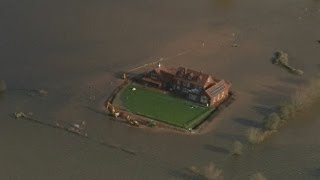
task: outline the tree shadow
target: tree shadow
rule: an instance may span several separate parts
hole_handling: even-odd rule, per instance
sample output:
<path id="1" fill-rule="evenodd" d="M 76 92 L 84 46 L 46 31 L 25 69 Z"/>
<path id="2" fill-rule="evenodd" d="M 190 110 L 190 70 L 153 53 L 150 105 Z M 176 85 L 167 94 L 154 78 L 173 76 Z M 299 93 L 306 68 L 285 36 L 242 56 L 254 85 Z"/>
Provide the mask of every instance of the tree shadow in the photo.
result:
<path id="1" fill-rule="evenodd" d="M 236 122 L 244 126 L 252 127 L 257 128 L 261 128 L 262 126 L 262 124 L 258 122 L 251 120 L 243 118 L 238 118 L 234 120 Z"/>
<path id="2" fill-rule="evenodd" d="M 279 81 L 286 83 L 294 85 L 300 85 L 304 83 L 304 80 L 298 77 L 283 77 L 278 79 L 281 80 Z"/>
<path id="3" fill-rule="evenodd" d="M 261 92 L 267 96 L 264 97 L 269 97 L 270 93 L 277 95 L 284 96 L 288 96 L 288 92 L 291 92 L 294 88 L 290 86 L 285 85 L 285 84 L 282 85 L 276 85 L 272 86 L 268 85 L 263 85 L 261 86 L 265 88 L 265 90 Z M 282 80 L 291 81 L 291 83 L 296 83 L 293 79 L 287 78 L 289 79 L 284 79 Z"/>
<path id="4" fill-rule="evenodd" d="M 212 145 L 207 144 L 203 146 L 205 147 L 204 148 L 207 150 L 219 153 L 227 154 L 231 152 L 230 151 L 224 148 Z"/>
<path id="5" fill-rule="evenodd" d="M 5 93 L 3 92 L 1 93 L 0 91 L 0 100 L 4 99 L 5 95 Z"/>
<path id="6" fill-rule="evenodd" d="M 186 168 L 185 168 L 181 170 L 173 169 L 168 169 L 168 174 L 173 177 L 175 178 L 187 180 L 203 180 L 203 178 L 199 176 L 197 176 L 193 174 Z"/>
<path id="7" fill-rule="evenodd" d="M 256 111 L 258 113 L 265 116 L 275 111 L 275 108 L 267 107 L 269 106 L 260 105 L 256 105 L 251 108 Z"/>
<path id="8" fill-rule="evenodd" d="M 216 136 L 222 139 L 228 140 L 231 141 L 240 141 L 240 142 L 246 139 L 244 138 L 246 137 L 239 135 L 228 134 L 226 133 L 216 132 L 215 135 Z"/>
<path id="9" fill-rule="evenodd" d="M 277 85 L 273 86 L 269 85 L 261 85 L 262 89 L 258 91 L 256 90 L 251 91 L 250 93 L 254 96 L 254 100 L 252 100 L 256 103 L 251 106 L 252 110 L 253 110 L 261 115 L 266 116 L 272 113 L 272 112 L 276 112 L 277 110 L 278 105 L 290 99 L 291 94 L 293 91 L 294 87 L 290 85 L 289 87 L 288 83 L 295 84 L 300 84 L 304 81 L 302 81 L 289 78 L 287 79 L 282 79 L 282 81 L 290 81 L 285 83 L 288 85 Z"/>

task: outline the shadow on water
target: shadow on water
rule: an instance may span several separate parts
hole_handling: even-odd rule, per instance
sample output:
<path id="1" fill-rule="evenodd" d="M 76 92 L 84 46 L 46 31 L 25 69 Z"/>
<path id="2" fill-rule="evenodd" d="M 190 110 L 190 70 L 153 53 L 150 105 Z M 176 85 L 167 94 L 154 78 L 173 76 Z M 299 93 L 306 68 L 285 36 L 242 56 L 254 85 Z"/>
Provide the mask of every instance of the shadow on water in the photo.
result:
<path id="1" fill-rule="evenodd" d="M 296 87 L 294 86 L 304 84 L 304 80 L 300 78 L 294 78 L 288 77 L 290 78 L 281 78 L 278 80 L 282 83 L 281 84 L 275 85 L 266 84 L 260 85 L 259 90 L 251 90 L 251 94 L 255 97 L 255 101 L 258 105 L 259 104 L 267 105 L 266 102 L 270 102 L 270 104 L 273 104 L 272 101 L 277 102 L 280 100 L 284 100 L 290 97 L 290 92 L 294 91 Z"/>
<path id="2" fill-rule="evenodd" d="M 274 109 L 276 108 L 272 108 L 268 106 L 262 105 L 256 105 L 252 107 L 253 110 L 260 114 L 264 116 L 268 115 L 276 110 Z"/>
<path id="3" fill-rule="evenodd" d="M 203 180 L 203 178 L 198 176 L 196 176 L 192 174 L 191 173 L 187 168 L 181 170 L 173 169 L 168 169 L 168 174 L 174 178 L 188 180 Z"/>
<path id="4" fill-rule="evenodd" d="M 236 122 L 244 126 L 252 127 L 256 128 L 260 128 L 262 127 L 261 123 L 251 120 L 243 118 L 238 118 L 234 120 Z"/>
<path id="5" fill-rule="evenodd" d="M 4 93 L 0 93 L 0 100 L 3 100 L 5 96 L 5 94 Z"/>
<path id="6" fill-rule="evenodd" d="M 275 85 L 273 86 L 269 85 L 265 85 L 261 86 L 264 87 L 265 91 L 262 91 L 262 92 L 267 98 L 269 94 L 270 96 L 270 93 L 282 96 L 287 96 L 289 91 L 290 93 L 294 88 L 285 84 L 281 84 L 283 85 Z M 288 81 L 286 82 L 288 82 L 290 78 L 286 80 Z M 291 82 L 294 82 L 294 80 L 291 80 Z"/>
<path id="7" fill-rule="evenodd" d="M 295 88 L 295 87 L 291 85 L 298 85 L 303 83 L 303 80 L 299 79 L 291 78 L 284 78 L 279 80 L 285 84 L 281 85 L 272 86 L 268 85 L 262 85 L 263 89 L 258 91 L 256 90 L 251 91 L 251 93 L 254 97 L 254 100 L 255 104 L 250 108 L 255 111 L 261 115 L 265 116 L 277 110 L 277 105 L 279 105 L 282 103 L 287 101 L 290 97 Z"/>
<path id="8" fill-rule="evenodd" d="M 205 147 L 204 148 L 207 150 L 219 153 L 227 154 L 230 153 L 229 150 L 228 150 L 224 148 L 212 145 L 207 144 L 203 146 Z"/>
<path id="9" fill-rule="evenodd" d="M 284 83 L 287 83 L 293 85 L 300 85 L 304 83 L 304 80 L 299 77 L 282 77 L 284 78 L 279 78 L 280 81 Z M 320 66 L 319 67 L 320 69 Z"/>
<path id="10" fill-rule="evenodd" d="M 223 139 L 230 141 L 241 141 L 246 139 L 244 136 L 240 135 L 236 135 L 225 133 L 220 132 L 216 132 L 215 136 L 220 138 Z"/>
<path id="11" fill-rule="evenodd" d="M 316 178 L 320 178 L 320 168 L 316 168 L 318 169 L 314 169 L 310 171 L 310 173 L 312 176 Z"/>

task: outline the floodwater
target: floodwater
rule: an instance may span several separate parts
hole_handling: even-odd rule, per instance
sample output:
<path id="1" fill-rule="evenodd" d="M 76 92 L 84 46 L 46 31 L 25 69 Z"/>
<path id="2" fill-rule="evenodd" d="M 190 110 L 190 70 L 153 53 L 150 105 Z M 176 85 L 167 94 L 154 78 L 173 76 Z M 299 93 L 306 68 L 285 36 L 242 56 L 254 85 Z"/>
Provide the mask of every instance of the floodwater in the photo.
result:
<path id="1" fill-rule="evenodd" d="M 229 155 L 233 142 L 238 140 L 246 144 L 245 133 L 248 128 L 261 126 L 262 115 L 269 113 L 275 105 L 286 99 L 298 86 L 319 73 L 320 46 L 317 42 L 320 38 L 320 0 L 284 0 L 280 2 L 275 0 L 264 1 L 248 0 L 179 0 L 161 1 L 147 0 L 125 1 L 75 1 L 1 0 L 0 5 L 0 79 L 7 81 L 8 91 L 0 96 L 0 178 L 5 179 L 189 179 L 184 173 L 184 169 L 193 165 L 201 167 L 213 162 L 222 169 L 225 179 L 247 179 L 252 174 L 260 172 L 270 179 L 320 179 L 320 125 L 319 102 L 299 115 L 263 144 L 256 146 L 246 146 L 243 156 L 236 158 Z M 210 132 L 202 135 L 187 136 L 170 133 L 152 132 L 127 126 L 110 119 L 101 112 L 101 105 L 103 101 L 117 85 L 117 73 L 151 62 L 161 59 L 165 59 L 164 63 L 169 66 L 185 66 L 192 67 L 231 81 L 236 95 L 236 101 L 215 119 L 216 124 Z M 34 117 L 48 123 L 58 122 L 68 124 L 86 121 L 86 132 L 90 135 L 88 139 L 60 130 L 18 119 L 11 118 L 12 114 L 19 111 L 32 112 Z M 280 49 L 288 52 L 291 64 L 305 70 L 304 77 L 296 77 L 270 64 L 269 60 L 273 52 Z M 31 89 L 44 89 L 48 91 L 48 96 L 30 96 Z M 105 141 L 109 146 L 99 144 L 98 141 Z M 236 43 L 239 47 L 231 47 Z"/>

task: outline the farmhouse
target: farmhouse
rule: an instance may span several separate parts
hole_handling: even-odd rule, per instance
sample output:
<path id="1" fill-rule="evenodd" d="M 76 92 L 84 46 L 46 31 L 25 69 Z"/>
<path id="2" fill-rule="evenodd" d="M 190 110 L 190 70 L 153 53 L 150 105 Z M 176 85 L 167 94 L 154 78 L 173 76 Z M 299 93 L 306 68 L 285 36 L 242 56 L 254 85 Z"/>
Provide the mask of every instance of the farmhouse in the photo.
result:
<path id="1" fill-rule="evenodd" d="M 217 106 L 223 102 L 229 95 L 231 84 L 223 80 L 217 79 L 211 76 L 200 71 L 189 69 L 184 67 L 180 67 L 176 69 L 168 69 L 163 67 L 159 64 L 157 68 L 143 74 L 142 78 L 142 82 L 146 84 L 154 86 L 158 88 L 170 91 L 187 99 L 193 101 L 209 106 Z"/>

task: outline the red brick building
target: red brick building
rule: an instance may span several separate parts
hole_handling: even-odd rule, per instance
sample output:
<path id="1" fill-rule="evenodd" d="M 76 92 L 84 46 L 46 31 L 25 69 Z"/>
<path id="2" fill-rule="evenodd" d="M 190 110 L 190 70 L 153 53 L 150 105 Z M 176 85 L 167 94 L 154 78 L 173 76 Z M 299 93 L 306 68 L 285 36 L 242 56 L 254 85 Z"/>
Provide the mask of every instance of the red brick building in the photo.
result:
<path id="1" fill-rule="evenodd" d="M 206 105 L 212 105 L 217 106 L 223 102 L 229 95 L 231 84 L 223 80 L 216 79 L 211 76 L 200 71 L 196 71 L 188 68 L 180 67 L 177 69 L 168 69 L 163 67 L 160 64 L 159 67 L 148 72 L 143 75 L 142 80 L 145 84 L 152 85 L 162 89 L 168 90 L 180 95 L 189 100 L 197 102 Z"/>

